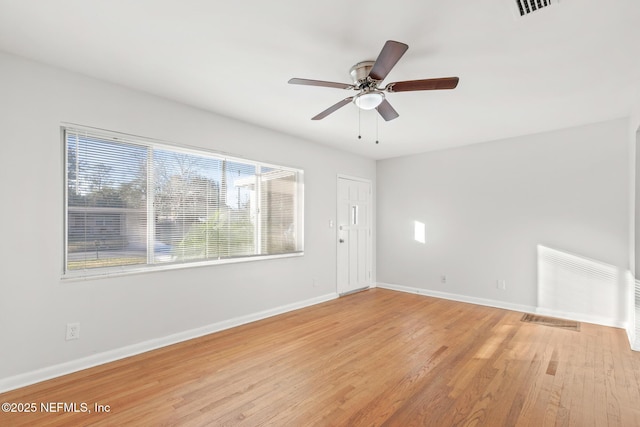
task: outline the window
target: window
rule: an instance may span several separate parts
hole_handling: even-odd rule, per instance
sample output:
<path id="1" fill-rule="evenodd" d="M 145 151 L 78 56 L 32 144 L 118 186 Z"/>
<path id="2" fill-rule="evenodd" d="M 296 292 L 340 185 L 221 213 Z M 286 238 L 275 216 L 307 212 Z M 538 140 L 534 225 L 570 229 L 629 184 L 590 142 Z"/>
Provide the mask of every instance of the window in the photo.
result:
<path id="1" fill-rule="evenodd" d="M 234 158 L 210 152 L 174 147 L 125 135 L 69 127 L 63 129 L 66 161 L 66 245 L 65 272 L 68 276 L 102 274 L 118 271 L 198 262 L 215 263 L 259 257 L 297 255 L 303 252 L 303 171 Z"/>

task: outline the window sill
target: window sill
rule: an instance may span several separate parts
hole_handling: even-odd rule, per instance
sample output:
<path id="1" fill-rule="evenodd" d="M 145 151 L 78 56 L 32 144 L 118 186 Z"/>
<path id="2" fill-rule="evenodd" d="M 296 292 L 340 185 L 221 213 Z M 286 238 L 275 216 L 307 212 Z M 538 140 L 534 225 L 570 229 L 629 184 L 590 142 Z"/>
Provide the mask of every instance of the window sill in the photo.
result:
<path id="1" fill-rule="evenodd" d="M 99 271 L 85 270 L 77 270 L 69 272 L 63 274 L 61 278 L 62 282 L 72 282 L 115 277 L 158 272 L 164 271 L 204 267 L 269 260 L 297 257 L 304 256 L 304 251 L 284 254 L 231 258 L 217 260 L 164 264 L 158 264 L 151 266 L 144 266 L 124 268 L 119 267 L 109 268 L 103 268 Z"/>

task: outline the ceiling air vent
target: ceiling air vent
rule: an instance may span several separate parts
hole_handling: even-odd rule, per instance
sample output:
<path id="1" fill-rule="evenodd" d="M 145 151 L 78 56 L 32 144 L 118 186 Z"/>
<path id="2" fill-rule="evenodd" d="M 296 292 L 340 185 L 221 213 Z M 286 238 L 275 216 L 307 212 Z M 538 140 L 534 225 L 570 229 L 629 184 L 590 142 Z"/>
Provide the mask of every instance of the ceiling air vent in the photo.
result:
<path id="1" fill-rule="evenodd" d="M 558 3 L 558 0 L 512 0 L 515 2 L 517 11 L 520 16 L 528 15 L 536 11 L 547 7 L 554 3 Z"/>

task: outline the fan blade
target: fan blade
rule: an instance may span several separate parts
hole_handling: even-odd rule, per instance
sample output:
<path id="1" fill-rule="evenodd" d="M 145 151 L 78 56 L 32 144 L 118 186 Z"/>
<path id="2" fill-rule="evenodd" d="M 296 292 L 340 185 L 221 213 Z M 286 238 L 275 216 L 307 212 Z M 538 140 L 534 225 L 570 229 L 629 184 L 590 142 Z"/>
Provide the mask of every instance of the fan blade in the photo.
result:
<path id="1" fill-rule="evenodd" d="M 341 108 L 353 100 L 353 97 L 348 97 L 335 104 L 317 115 L 312 118 L 312 120 L 320 120 L 332 113 Z"/>
<path id="2" fill-rule="evenodd" d="M 341 83 L 324 81 L 297 78 L 293 78 L 288 81 L 289 84 L 307 85 L 314 86 L 328 87 L 344 89 L 351 89 L 355 87 L 350 84 Z"/>
<path id="3" fill-rule="evenodd" d="M 419 91 L 426 90 L 455 89 L 459 81 L 459 77 L 449 77 L 447 78 L 441 78 L 405 81 L 390 83 L 384 88 L 385 91 L 390 92 Z"/>
<path id="4" fill-rule="evenodd" d="M 372 79 L 382 81 L 388 74 L 402 56 L 408 50 L 408 45 L 396 41 L 388 40 L 385 44 L 368 75 L 372 78 Z"/>
<path id="5" fill-rule="evenodd" d="M 397 112 L 386 99 L 382 101 L 382 102 L 376 109 L 380 115 L 384 118 L 385 121 L 390 121 L 400 116 Z"/>

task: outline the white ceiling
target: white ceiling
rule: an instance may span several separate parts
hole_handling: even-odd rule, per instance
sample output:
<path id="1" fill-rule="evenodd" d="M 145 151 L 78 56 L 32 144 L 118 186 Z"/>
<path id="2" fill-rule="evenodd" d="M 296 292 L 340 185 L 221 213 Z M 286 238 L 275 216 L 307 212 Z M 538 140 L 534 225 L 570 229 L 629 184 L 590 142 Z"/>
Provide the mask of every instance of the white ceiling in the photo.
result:
<path id="1" fill-rule="evenodd" d="M 0 0 L 0 50 L 48 63 L 289 134 L 379 159 L 503 138 L 629 116 L 640 80 L 640 0 L 565 0 L 521 19 L 514 14 L 514 0 L 423 0 L 365 1 L 249 0 L 243 1 L 191 0 Z M 358 109 L 351 103 L 319 122 L 309 118 L 355 92 L 338 89 L 290 85 L 286 81 L 295 77 L 350 83 L 349 68 L 357 62 L 375 59 L 388 38 L 409 44 L 409 49 L 384 82 L 454 76 L 461 78 L 456 90 L 397 93 L 386 95 L 401 117 L 388 123 L 377 117 L 375 111 L 361 113 L 362 140 L 358 140 Z M 380 145 L 375 144 L 377 126 Z"/>

